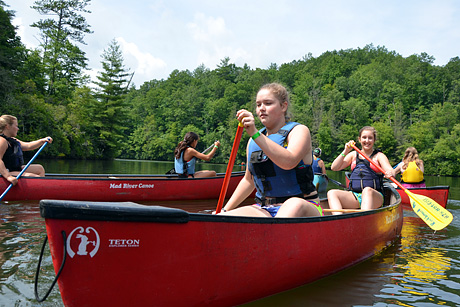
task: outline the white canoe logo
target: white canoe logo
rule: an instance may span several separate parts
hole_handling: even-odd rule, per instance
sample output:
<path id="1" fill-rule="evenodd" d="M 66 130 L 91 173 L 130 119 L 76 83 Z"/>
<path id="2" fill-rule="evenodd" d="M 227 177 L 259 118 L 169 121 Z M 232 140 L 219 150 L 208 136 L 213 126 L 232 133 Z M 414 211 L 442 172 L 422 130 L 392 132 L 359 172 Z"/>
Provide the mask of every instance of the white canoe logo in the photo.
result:
<path id="1" fill-rule="evenodd" d="M 80 226 L 76 228 L 72 231 L 67 239 L 66 245 L 68 254 L 72 259 L 77 253 L 77 255 L 94 257 L 98 250 L 100 245 L 100 239 L 99 235 L 95 229 L 91 227 L 84 228 Z M 76 254 L 72 247 L 72 241 L 78 242 L 78 247 Z M 77 245 L 75 242 L 74 246 Z"/>

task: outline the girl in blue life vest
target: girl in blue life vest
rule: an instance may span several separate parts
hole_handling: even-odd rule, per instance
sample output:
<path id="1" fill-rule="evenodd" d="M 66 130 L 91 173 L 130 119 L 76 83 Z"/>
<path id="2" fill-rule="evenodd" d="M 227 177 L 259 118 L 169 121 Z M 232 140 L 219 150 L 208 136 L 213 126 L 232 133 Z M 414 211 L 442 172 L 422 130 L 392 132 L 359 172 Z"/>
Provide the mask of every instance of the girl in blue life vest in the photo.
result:
<path id="1" fill-rule="evenodd" d="M 244 126 L 245 130 L 251 137 L 247 146 L 247 166 L 245 175 L 238 185 L 235 191 L 222 210 L 221 214 L 230 215 L 266 217 L 290 217 L 319 216 L 323 215 L 316 190 L 313 184 L 312 157 L 312 151 L 310 131 L 306 126 L 288 120 L 289 95 L 286 89 L 278 83 L 272 83 L 263 86 L 257 93 L 256 102 L 256 113 L 264 127 L 261 131 L 256 128 L 253 114 L 245 109 L 237 111 L 237 118 Z M 256 204 L 247 206 L 237 207 L 253 192 L 256 188 Z"/>
<path id="2" fill-rule="evenodd" d="M 408 147 L 405 152 L 402 162 L 399 163 L 395 169 L 395 174 L 401 172 L 401 183 L 404 187 L 409 188 L 425 188 L 426 186 L 424 178 L 424 166 L 423 161 L 419 159 L 418 152 L 414 147 Z"/>
<path id="3" fill-rule="evenodd" d="M 220 145 L 220 141 L 216 141 L 213 148 L 209 154 L 204 154 L 199 152 L 195 149 L 198 143 L 199 139 L 198 135 L 193 132 L 187 132 L 185 136 L 183 141 L 179 142 L 174 152 L 175 160 L 175 172 L 180 175 L 178 176 L 183 178 L 192 177 L 196 178 L 211 177 L 216 176 L 216 172 L 212 170 L 195 171 L 196 160 L 199 159 L 207 161 L 211 160 Z"/>
<path id="4" fill-rule="evenodd" d="M 395 175 L 386 155 L 381 152 L 374 150 L 374 145 L 376 138 L 376 132 L 374 128 L 369 126 L 365 126 L 359 132 L 359 141 L 361 145 L 363 153 L 377 163 L 386 173 L 381 175 L 365 158 L 360 156 L 356 151 L 352 151 L 352 146 L 353 141 L 346 142 L 344 151 L 334 160 L 331 166 L 331 170 L 335 171 L 339 171 L 351 166 L 352 172 L 350 179 L 350 191 L 340 190 L 329 190 L 327 194 L 329 205 L 331 209 L 356 209 L 369 210 L 381 207 L 383 204 L 382 183 L 383 175 L 388 178 Z M 337 211 L 332 214 L 342 214 Z"/>
<path id="5" fill-rule="evenodd" d="M 22 170 L 24 162 L 22 152 L 25 151 L 29 151 L 38 148 L 46 142 L 52 143 L 52 138 L 48 136 L 48 137 L 29 142 L 24 142 L 16 138 L 18 130 L 19 131 L 17 118 L 11 115 L 2 115 L 0 118 L 0 174 L 9 182 L 15 185 L 18 181 L 16 177 Z M 31 164 L 23 175 L 24 176 L 45 176 L 45 171 L 42 165 L 38 164 Z"/>

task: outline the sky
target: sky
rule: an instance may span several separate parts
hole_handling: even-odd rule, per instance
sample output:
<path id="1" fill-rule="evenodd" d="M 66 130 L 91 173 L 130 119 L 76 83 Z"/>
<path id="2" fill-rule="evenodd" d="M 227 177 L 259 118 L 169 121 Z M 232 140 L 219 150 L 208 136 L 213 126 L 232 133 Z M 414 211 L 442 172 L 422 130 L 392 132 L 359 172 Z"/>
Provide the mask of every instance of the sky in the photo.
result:
<path id="1" fill-rule="evenodd" d="M 444 66 L 452 58 L 460 56 L 460 0 L 405 0 L 350 0 L 346 1 L 334 0 L 312 1 L 308 0 L 153 0 L 94 0 L 86 7 L 92 13 L 83 14 L 94 33 L 85 35 L 86 46 L 76 43 L 85 53 L 88 60 L 89 74 L 94 81 L 102 66 L 102 54 L 113 39 L 117 40 L 123 53 L 125 67 L 134 72 L 133 83 L 137 88 L 145 82 L 167 78 L 173 70 L 194 70 L 201 65 L 213 70 L 227 57 L 237 66 L 249 65 L 253 69 L 257 68 L 266 69 L 273 63 L 279 65 L 301 59 L 310 53 L 315 58 L 327 51 L 362 48 L 367 45 L 382 46 L 405 57 L 424 52 L 435 58 L 434 65 Z M 29 25 L 50 16 L 41 15 L 31 8 L 35 0 L 3 0 L 16 13 L 12 23 L 18 27 L 17 33 L 28 48 L 36 48 L 39 44 L 39 31 Z"/>

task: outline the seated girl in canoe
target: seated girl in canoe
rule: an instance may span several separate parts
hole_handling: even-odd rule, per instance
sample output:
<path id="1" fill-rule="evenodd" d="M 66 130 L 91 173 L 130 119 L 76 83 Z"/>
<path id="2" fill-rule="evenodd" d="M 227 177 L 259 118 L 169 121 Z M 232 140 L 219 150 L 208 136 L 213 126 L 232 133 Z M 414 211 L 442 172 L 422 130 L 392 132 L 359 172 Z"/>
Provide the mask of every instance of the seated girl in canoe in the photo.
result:
<path id="1" fill-rule="evenodd" d="M 199 137 L 196 133 L 192 132 L 188 132 L 185 136 L 183 141 L 179 142 L 174 152 L 175 160 L 175 172 L 182 178 L 192 177 L 195 178 L 211 177 L 216 176 L 216 172 L 211 170 L 204 170 L 195 172 L 195 168 L 196 160 L 199 159 L 207 161 L 211 160 L 220 145 L 219 141 L 215 142 L 213 147 L 209 154 L 200 153 L 195 149 L 199 141 Z"/>
<path id="2" fill-rule="evenodd" d="M 314 178 L 313 183 L 315 186 L 317 191 L 321 193 L 326 191 L 328 182 L 328 178 L 326 174 L 326 170 L 324 162 L 320 157 L 322 152 L 320 148 L 315 148 L 313 152 L 313 160 L 312 167 L 314 174 Z"/>
<path id="3" fill-rule="evenodd" d="M 395 174 L 401 173 L 401 184 L 406 188 L 425 188 L 426 186 L 424 178 L 424 166 L 423 161 L 419 159 L 418 152 L 415 147 L 408 147 L 405 152 L 402 162 L 399 163 L 395 169 Z"/>
<path id="4" fill-rule="evenodd" d="M 265 127 L 258 131 L 255 125 L 255 120 L 252 113 L 244 109 L 237 111 L 237 119 L 243 124 L 246 131 L 251 137 L 247 145 L 247 167 L 243 178 L 220 214 L 265 217 L 290 217 L 319 216 L 323 215 L 316 190 L 313 184 L 312 157 L 312 152 L 310 132 L 306 126 L 290 121 L 288 116 L 289 98 L 287 90 L 281 84 L 273 83 L 264 86 L 258 91 L 256 99 L 256 112 L 261 122 Z M 247 198 L 253 191 L 255 187 L 257 189 L 256 198 L 257 204 L 237 208 L 237 206 Z"/>
<path id="5" fill-rule="evenodd" d="M 328 191 L 327 195 L 330 208 L 338 210 L 345 209 L 356 209 L 369 210 L 378 208 L 383 205 L 383 175 L 371 164 L 363 157 L 351 149 L 355 141 L 350 141 L 345 144 L 345 149 L 333 162 L 330 169 L 334 171 L 339 171 L 351 166 L 352 172 L 350 178 L 349 191 L 333 189 Z M 376 140 L 376 131 L 373 127 L 365 126 L 359 132 L 359 141 L 361 145 L 363 153 L 377 163 L 385 172 L 385 177 L 394 176 L 394 171 L 390 164 L 386 155 L 379 151 L 374 149 L 374 144 Z M 342 212 L 337 211 L 332 214 L 341 214 Z"/>
<path id="6" fill-rule="evenodd" d="M 14 185 L 18 182 L 16 177 L 22 170 L 24 166 L 23 151 L 30 151 L 38 148 L 46 142 L 52 143 L 52 138 L 48 136 L 48 137 L 29 142 L 24 142 L 15 138 L 19 129 L 17 118 L 11 115 L 2 115 L 0 118 L 0 174 L 9 182 Z M 31 164 L 23 175 L 24 176 L 32 176 L 36 177 L 41 176 L 45 176 L 45 171 L 42 165 L 38 164 Z"/>

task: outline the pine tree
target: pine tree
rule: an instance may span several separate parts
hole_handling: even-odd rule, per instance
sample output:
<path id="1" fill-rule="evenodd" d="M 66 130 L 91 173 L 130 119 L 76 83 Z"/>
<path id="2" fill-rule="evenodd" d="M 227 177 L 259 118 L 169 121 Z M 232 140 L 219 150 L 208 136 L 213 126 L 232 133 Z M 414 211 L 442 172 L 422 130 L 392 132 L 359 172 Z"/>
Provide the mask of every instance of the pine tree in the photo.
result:
<path id="1" fill-rule="evenodd" d="M 96 102 L 93 113 L 94 117 L 93 122 L 97 129 L 99 135 L 98 142 L 101 157 L 106 158 L 111 158 L 117 155 L 124 140 L 124 135 L 125 123 L 128 117 L 125 102 L 125 97 L 128 91 L 128 83 L 129 69 L 124 68 L 122 53 L 120 49 L 120 45 L 113 39 L 102 55 L 103 61 L 101 61 L 103 70 L 98 74 L 97 78 L 100 82 L 94 82 L 98 87 L 95 94 Z"/>
<path id="2" fill-rule="evenodd" d="M 86 80 L 83 74 L 83 70 L 87 68 L 87 59 L 84 52 L 76 45 L 73 42 L 84 44 L 84 35 L 92 32 L 84 17 L 79 13 L 91 13 L 85 8 L 91 0 L 36 0 L 35 5 L 31 7 L 43 15 L 50 16 L 52 18 L 42 19 L 30 26 L 40 29 L 42 41 L 41 46 L 43 54 L 43 62 L 45 66 L 48 81 L 47 92 L 51 101 L 62 103 L 71 97 L 74 89 Z"/>

